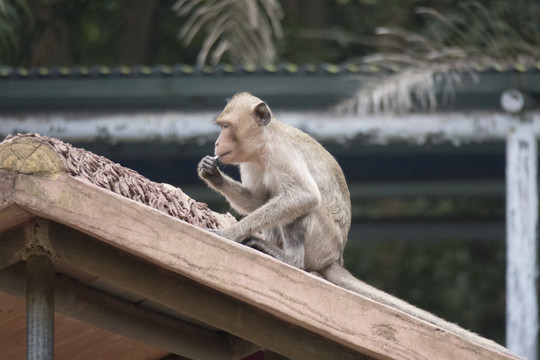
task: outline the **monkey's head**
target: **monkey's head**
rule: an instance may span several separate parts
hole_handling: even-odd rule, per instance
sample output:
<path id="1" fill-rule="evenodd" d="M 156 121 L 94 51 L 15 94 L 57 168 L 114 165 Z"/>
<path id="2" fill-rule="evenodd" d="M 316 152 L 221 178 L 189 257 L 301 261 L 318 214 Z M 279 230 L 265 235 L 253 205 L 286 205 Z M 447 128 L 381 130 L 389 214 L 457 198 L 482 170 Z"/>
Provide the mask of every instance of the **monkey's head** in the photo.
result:
<path id="1" fill-rule="evenodd" d="M 238 93 L 233 96 L 224 109 L 222 113 L 217 116 L 216 122 L 220 127 L 220 133 L 215 145 L 215 154 L 219 156 L 221 161 L 226 164 L 238 164 L 244 162 L 256 161 L 261 158 L 261 151 L 264 144 L 264 137 L 265 129 L 272 119 L 272 114 L 267 104 L 258 98 L 247 93 Z"/>

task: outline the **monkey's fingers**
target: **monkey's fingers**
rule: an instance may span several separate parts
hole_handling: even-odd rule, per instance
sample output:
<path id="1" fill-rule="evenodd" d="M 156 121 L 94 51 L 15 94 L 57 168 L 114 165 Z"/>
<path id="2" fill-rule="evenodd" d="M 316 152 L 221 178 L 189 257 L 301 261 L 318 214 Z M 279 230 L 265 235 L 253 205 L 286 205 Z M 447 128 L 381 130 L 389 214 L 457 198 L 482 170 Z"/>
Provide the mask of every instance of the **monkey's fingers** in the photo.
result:
<path id="1" fill-rule="evenodd" d="M 201 162 L 199 165 L 199 169 L 210 175 L 217 175 L 219 174 L 219 170 L 217 165 L 217 161 L 211 157 L 205 157 Z"/>
<path id="2" fill-rule="evenodd" d="M 217 167 L 217 165 L 218 157 L 211 156 L 207 155 L 209 156 L 205 156 L 201 161 L 201 163 L 212 167 Z"/>
<path id="3" fill-rule="evenodd" d="M 199 171 L 201 174 L 211 176 L 215 176 L 219 174 L 219 170 L 215 167 L 204 164 L 200 167 Z"/>

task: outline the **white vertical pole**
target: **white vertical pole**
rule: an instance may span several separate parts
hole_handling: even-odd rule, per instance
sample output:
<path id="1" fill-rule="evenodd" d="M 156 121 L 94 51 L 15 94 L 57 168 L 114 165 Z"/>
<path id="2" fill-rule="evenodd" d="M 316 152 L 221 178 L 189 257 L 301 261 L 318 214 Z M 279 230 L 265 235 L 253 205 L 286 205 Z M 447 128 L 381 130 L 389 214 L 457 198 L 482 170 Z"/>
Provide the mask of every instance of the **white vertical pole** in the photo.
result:
<path id="1" fill-rule="evenodd" d="M 507 233 L 506 305 L 507 322 L 506 327 L 506 340 L 509 350 L 530 360 L 536 360 L 538 349 L 538 309 L 537 286 L 537 233 L 538 211 L 537 174 L 537 141 L 533 133 L 531 124 L 524 121 L 522 117 L 509 115 L 512 129 L 508 136 L 507 143 L 507 164 L 506 175 L 507 197 L 506 201 Z M 519 96 L 519 93 L 513 93 L 512 96 Z"/>

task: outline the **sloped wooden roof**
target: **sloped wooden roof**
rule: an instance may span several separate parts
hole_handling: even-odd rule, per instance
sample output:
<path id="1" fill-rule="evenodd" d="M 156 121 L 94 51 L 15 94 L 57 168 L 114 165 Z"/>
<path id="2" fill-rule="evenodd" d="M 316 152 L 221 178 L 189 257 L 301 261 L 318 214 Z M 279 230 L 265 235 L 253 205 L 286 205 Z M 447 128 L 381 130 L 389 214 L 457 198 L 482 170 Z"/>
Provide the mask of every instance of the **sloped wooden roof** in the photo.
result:
<path id="1" fill-rule="evenodd" d="M 152 346 L 139 351 L 155 352 L 156 360 L 168 352 L 195 359 L 222 359 L 241 358 L 259 349 L 266 349 L 296 359 L 513 359 L 511 355 L 485 347 L 473 340 L 463 338 L 401 312 L 335 286 L 315 276 L 287 265 L 247 247 L 225 240 L 206 231 L 201 227 L 219 227 L 233 220 L 214 213 L 186 196 L 180 190 L 153 183 L 137 174 L 92 154 L 52 139 L 35 135 L 12 137 L 0 144 L 0 287 L 0 303 L 13 302 L 12 296 L 24 296 L 24 259 L 31 248 L 50 254 L 55 263 L 56 311 L 89 324 Z M 0 337 L 3 352 L 22 348 L 20 342 Z M 76 330 L 57 336 L 57 347 L 78 335 Z M 3 311 L 0 315 L 0 323 L 8 325 L 9 314 Z M 101 341 L 96 339 L 95 348 L 102 348 Z M 0 336 L 7 337 L 6 332 L 0 330 Z M 10 325 L 21 319 L 11 319 Z M 63 351 L 70 352 L 67 344 Z"/>

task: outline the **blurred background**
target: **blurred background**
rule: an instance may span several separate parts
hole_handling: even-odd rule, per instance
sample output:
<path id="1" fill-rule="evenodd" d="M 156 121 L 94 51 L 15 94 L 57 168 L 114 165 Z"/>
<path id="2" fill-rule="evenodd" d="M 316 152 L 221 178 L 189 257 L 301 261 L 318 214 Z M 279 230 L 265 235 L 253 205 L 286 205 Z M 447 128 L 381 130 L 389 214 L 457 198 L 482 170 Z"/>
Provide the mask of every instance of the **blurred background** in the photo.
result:
<path id="1" fill-rule="evenodd" d="M 203 186 L 196 176 L 197 161 L 212 152 L 217 130 L 211 122 L 234 92 L 247 90 L 267 101 L 279 119 L 298 125 L 318 138 L 339 161 L 348 179 L 353 202 L 353 225 L 345 256 L 347 268 L 367 282 L 457 324 L 505 344 L 505 136 L 476 137 L 493 131 L 481 126 L 499 123 L 491 116 L 500 111 L 499 95 L 510 86 L 528 86 L 531 93 L 539 92 L 540 6 L 537 1 L 373 0 L 255 0 L 251 1 L 103 0 L 0 0 L 0 138 L 16 132 L 37 132 L 73 143 L 134 169 L 153 181 L 171 183 L 218 212 L 230 211 L 228 204 Z M 392 121 L 424 116 L 438 125 L 458 114 L 466 117 L 476 110 L 471 131 L 465 138 L 436 126 L 426 138 L 425 123 L 411 122 L 403 128 L 417 127 L 419 131 L 396 131 Z M 367 124 L 368 130 L 357 130 L 355 123 Z M 403 86 L 410 95 L 400 96 Z"/>

